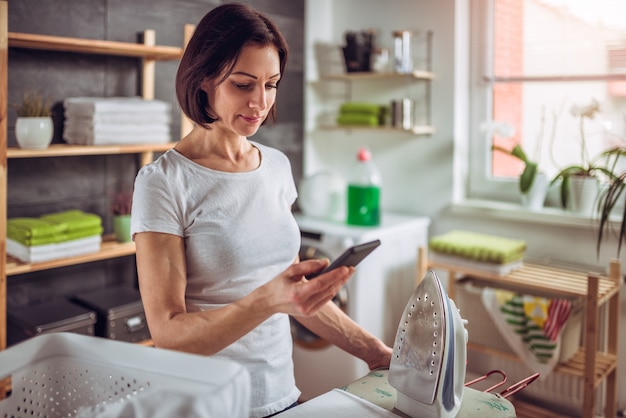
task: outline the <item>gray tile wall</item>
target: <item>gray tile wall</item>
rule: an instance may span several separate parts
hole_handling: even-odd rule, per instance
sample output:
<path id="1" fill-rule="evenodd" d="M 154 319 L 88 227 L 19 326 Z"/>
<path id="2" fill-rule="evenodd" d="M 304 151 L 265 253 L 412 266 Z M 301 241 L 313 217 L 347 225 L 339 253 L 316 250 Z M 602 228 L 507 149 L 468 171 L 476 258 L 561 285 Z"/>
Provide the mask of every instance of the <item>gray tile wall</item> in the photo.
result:
<path id="1" fill-rule="evenodd" d="M 181 46 L 183 41 L 183 26 L 187 23 L 196 24 L 205 13 L 222 2 L 206 0 L 9 0 L 9 31 L 131 42 L 139 41 L 142 30 L 155 29 L 157 45 Z M 76 208 L 99 214 L 104 220 L 105 234 L 112 231 L 110 200 L 116 190 L 130 188 L 138 168 L 138 159 L 132 155 L 27 159 L 10 159 L 8 166 L 8 217 L 36 216 L 61 210 Z M 61 104 L 64 98 L 75 96 L 127 96 L 139 94 L 139 61 L 134 59 L 10 48 L 8 106 L 17 101 L 24 90 L 37 88 L 54 99 L 55 143 L 62 143 L 63 110 Z M 291 56 L 278 96 L 279 124 L 272 126 L 264 126 L 253 139 L 280 148 L 290 157 L 297 182 L 302 174 L 303 98 L 304 0 L 251 0 L 247 3 L 265 12 L 277 22 L 290 44 Z M 65 296 L 114 283 L 136 283 L 134 257 L 123 258 L 9 277 L 8 284 L 8 306 L 23 306 L 58 296 Z M 180 115 L 175 99 L 174 82 L 177 62 L 157 62 L 155 98 L 172 103 L 173 116 L 172 137 L 178 139 Z M 9 107 L 8 120 L 8 140 L 10 146 L 15 146 L 14 126 L 17 114 Z"/>

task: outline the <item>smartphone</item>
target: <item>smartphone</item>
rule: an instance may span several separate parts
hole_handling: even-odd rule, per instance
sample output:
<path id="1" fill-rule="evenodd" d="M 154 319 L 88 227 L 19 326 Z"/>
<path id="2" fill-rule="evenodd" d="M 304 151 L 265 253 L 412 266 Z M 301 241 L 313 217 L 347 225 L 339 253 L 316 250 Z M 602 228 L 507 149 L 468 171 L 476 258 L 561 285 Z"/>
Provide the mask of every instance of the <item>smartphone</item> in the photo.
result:
<path id="1" fill-rule="evenodd" d="M 349 266 L 354 267 L 359 264 L 362 260 L 381 244 L 380 239 L 356 245 L 349 248 L 336 259 L 331 264 L 321 271 L 307 276 L 307 279 L 311 279 L 336 268 L 342 266 Z"/>

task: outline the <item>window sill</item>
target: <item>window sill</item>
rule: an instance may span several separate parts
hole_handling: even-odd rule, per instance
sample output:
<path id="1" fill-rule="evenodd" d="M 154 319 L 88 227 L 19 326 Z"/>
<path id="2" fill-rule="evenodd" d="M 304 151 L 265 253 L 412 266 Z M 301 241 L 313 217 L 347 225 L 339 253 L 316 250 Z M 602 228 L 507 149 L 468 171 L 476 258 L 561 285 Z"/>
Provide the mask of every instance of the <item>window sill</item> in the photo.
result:
<path id="1" fill-rule="evenodd" d="M 533 211 L 525 208 L 518 204 L 499 202 L 495 201 L 472 199 L 462 201 L 452 204 L 449 209 L 449 213 L 456 215 L 472 216 L 525 223 L 585 228 L 597 228 L 599 220 L 596 215 L 592 217 L 574 213 L 557 208 L 547 207 L 537 211 Z M 619 219 L 611 218 L 611 224 L 619 222 Z"/>

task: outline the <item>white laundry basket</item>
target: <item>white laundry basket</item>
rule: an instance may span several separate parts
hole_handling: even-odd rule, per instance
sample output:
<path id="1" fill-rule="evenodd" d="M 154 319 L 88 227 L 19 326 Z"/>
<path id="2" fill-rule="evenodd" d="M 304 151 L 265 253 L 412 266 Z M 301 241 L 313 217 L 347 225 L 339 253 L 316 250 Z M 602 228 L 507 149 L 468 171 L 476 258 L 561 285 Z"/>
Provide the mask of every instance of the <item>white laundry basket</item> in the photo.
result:
<path id="1" fill-rule="evenodd" d="M 177 352 L 71 333 L 52 333 L 38 336 L 0 352 L 0 382 L 10 377 L 11 389 L 8 397 L 0 401 L 0 417 L 151 417 L 249 417 L 250 378 L 246 369 L 238 363 L 208 357 Z"/>

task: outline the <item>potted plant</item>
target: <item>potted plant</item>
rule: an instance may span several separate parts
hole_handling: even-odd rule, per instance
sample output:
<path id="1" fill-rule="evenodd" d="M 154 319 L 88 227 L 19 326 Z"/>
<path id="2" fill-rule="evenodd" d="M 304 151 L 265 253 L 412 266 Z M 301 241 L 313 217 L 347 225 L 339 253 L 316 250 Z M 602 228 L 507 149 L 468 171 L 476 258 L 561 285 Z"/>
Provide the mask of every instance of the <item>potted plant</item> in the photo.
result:
<path id="1" fill-rule="evenodd" d="M 504 148 L 496 145 L 492 146 L 493 150 L 499 151 L 515 157 L 522 161 L 525 165 L 524 169 L 519 178 L 519 187 L 521 193 L 528 193 L 535 181 L 538 171 L 538 164 L 530 160 L 522 149 L 521 145 L 517 144 L 510 150 Z"/>
<path id="2" fill-rule="evenodd" d="M 626 186 L 626 171 L 617 172 L 617 162 L 622 157 L 626 157 L 626 148 L 621 147 L 617 147 L 603 153 L 608 160 L 612 160 L 612 164 L 608 165 L 612 174 L 606 188 L 600 195 L 598 202 L 597 209 L 599 217 L 599 222 L 597 240 L 597 255 L 599 256 L 601 246 L 606 233 L 608 234 L 610 227 L 610 217 L 616 206 L 620 201 L 625 204 L 622 210 L 619 226 L 617 256 L 620 256 L 622 244 L 626 239 L 626 194 L 623 193 Z"/>
<path id="3" fill-rule="evenodd" d="M 615 176 L 613 172 L 608 166 L 608 154 L 604 152 L 593 158 L 589 158 L 584 130 L 585 120 L 594 118 L 599 109 L 599 103 L 594 99 L 589 106 L 581 107 L 572 107 L 572 114 L 578 118 L 581 146 L 580 150 L 581 160 L 579 164 L 573 164 L 560 170 L 551 181 L 550 186 L 561 181 L 560 192 L 562 208 L 570 208 L 575 211 L 591 214 L 599 189 L 600 181 L 606 177 L 611 181 Z"/>
<path id="4" fill-rule="evenodd" d="M 132 191 L 121 191 L 114 195 L 112 206 L 113 215 L 113 225 L 116 238 L 118 242 L 131 242 L 130 229 L 130 224 L 132 204 Z"/>
<path id="5" fill-rule="evenodd" d="M 52 140 L 54 131 L 54 127 L 51 115 L 52 115 L 51 107 L 52 101 L 50 97 L 44 98 L 41 93 L 33 90 L 28 90 L 23 93 L 21 102 L 14 104 L 13 106 L 17 114 L 15 130 L 16 137 L 19 147 L 27 149 L 44 149 L 48 147 Z"/>

